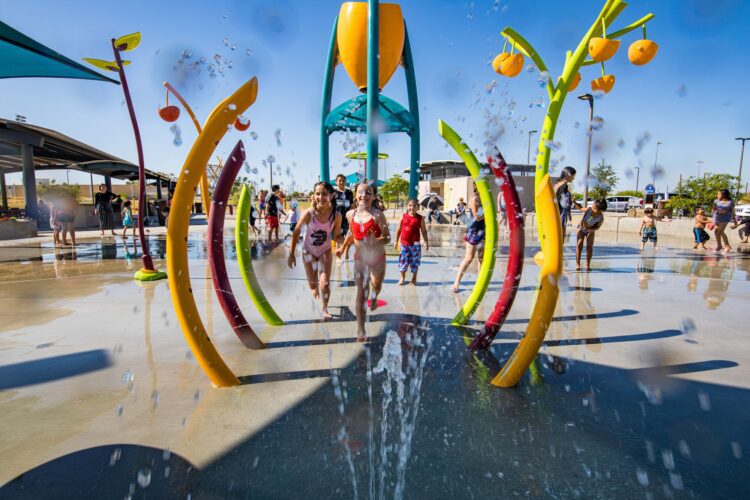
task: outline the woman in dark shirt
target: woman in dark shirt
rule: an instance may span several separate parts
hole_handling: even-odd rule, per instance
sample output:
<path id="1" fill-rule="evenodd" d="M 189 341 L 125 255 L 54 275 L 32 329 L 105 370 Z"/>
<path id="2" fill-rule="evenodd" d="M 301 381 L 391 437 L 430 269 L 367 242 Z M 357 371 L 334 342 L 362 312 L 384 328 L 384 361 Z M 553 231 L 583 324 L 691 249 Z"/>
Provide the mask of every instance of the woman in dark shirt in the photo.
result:
<path id="1" fill-rule="evenodd" d="M 113 212 L 111 202 L 117 196 L 108 190 L 106 184 L 99 184 L 99 192 L 96 193 L 94 201 L 95 205 L 95 211 L 98 216 L 101 235 L 104 235 L 105 229 L 110 230 L 113 237 L 115 234 L 113 227 Z"/>

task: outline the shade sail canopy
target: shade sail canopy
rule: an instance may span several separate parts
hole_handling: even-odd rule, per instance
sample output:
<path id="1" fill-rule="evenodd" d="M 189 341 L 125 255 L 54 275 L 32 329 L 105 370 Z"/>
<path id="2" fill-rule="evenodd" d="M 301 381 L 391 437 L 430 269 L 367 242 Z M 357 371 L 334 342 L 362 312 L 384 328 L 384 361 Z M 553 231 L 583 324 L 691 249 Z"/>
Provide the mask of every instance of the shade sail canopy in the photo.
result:
<path id="1" fill-rule="evenodd" d="M 325 119 L 325 129 L 327 134 L 337 131 L 349 131 L 362 132 L 366 131 L 367 117 L 367 94 L 362 94 L 339 105 Z M 398 132 L 410 134 L 415 129 L 414 121 L 410 113 L 398 102 L 381 94 L 379 98 L 379 113 L 384 125 L 382 133 L 391 133 Z"/>
<path id="2" fill-rule="evenodd" d="M 356 172 L 346 176 L 346 184 L 349 185 L 360 183 L 364 180 L 364 175 Z M 377 186 L 380 187 L 386 182 L 382 180 L 377 180 Z"/>
<path id="3" fill-rule="evenodd" d="M 42 77 L 55 78 L 67 78 L 97 80 L 119 84 L 119 82 L 98 73 L 56 52 L 0 21 L 0 78 Z"/>

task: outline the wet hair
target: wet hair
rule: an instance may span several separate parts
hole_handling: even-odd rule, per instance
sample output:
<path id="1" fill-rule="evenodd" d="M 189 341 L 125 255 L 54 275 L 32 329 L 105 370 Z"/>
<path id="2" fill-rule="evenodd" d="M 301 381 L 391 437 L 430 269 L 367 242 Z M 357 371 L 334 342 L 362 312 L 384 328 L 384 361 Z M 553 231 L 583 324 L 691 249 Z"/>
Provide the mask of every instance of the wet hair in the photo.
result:
<path id="1" fill-rule="evenodd" d="M 607 204 L 606 200 L 602 198 L 594 201 L 594 205 L 597 210 L 602 212 L 607 210 Z"/>
<path id="2" fill-rule="evenodd" d="M 373 194 L 373 201 L 370 206 L 370 208 L 375 205 L 377 209 L 377 207 L 375 204 L 376 197 L 377 195 L 376 190 L 376 186 L 372 182 L 365 180 L 363 181 L 358 183 L 355 188 L 355 195 L 356 197 L 356 192 L 359 190 L 360 186 L 365 186 L 366 189 L 371 189 Z"/>
<path id="3" fill-rule="evenodd" d="M 131 201 L 129 200 L 125 200 L 123 203 L 123 207 L 131 208 Z"/>
<path id="4" fill-rule="evenodd" d="M 330 183 L 323 181 L 319 181 L 314 185 L 313 190 L 313 194 L 317 188 L 317 187 L 322 185 L 326 192 L 330 195 L 334 194 L 334 189 Z M 312 200 L 312 206 L 315 212 L 319 211 L 317 203 L 313 197 Z M 334 206 L 331 214 L 335 214 L 335 206 Z"/>
<path id="5" fill-rule="evenodd" d="M 732 200 L 731 194 L 729 190 L 727 189 L 722 189 L 718 191 L 720 191 L 722 199 L 727 200 Z"/>
<path id="6" fill-rule="evenodd" d="M 702 207 L 698 207 L 695 209 L 695 213 L 697 214 L 702 211 L 705 213 L 705 209 Z"/>
<path id="7" fill-rule="evenodd" d="M 567 166 L 562 169 L 561 174 L 559 180 L 566 180 L 576 175 L 576 169 L 570 166 Z"/>
<path id="8" fill-rule="evenodd" d="M 407 201 L 407 206 L 410 203 L 415 203 L 418 207 L 419 205 L 419 201 L 415 198 L 408 198 Z"/>
<path id="9" fill-rule="evenodd" d="M 653 212 L 653 208 L 649 207 L 644 210 L 645 215 L 646 214 L 652 214 Z"/>

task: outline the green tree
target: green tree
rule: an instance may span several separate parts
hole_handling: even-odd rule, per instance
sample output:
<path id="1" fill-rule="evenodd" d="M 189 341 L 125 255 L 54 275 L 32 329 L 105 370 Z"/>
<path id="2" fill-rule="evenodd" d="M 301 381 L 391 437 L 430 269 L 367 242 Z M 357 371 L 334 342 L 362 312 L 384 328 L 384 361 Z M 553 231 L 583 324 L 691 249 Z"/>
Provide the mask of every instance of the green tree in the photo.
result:
<path id="1" fill-rule="evenodd" d="M 63 184 L 61 185 L 50 183 L 49 185 L 41 184 L 37 185 L 37 193 L 38 197 L 47 198 L 54 198 L 57 193 L 65 193 L 71 196 L 78 201 L 80 198 L 80 186 L 76 185 Z"/>
<path id="2" fill-rule="evenodd" d="M 247 184 L 251 186 L 252 184 L 248 177 L 243 176 L 235 179 L 232 186 L 230 193 L 229 200 L 229 204 L 236 206 L 238 204 L 240 195 L 242 190 L 242 187 Z"/>
<path id="3" fill-rule="evenodd" d="M 619 191 L 615 193 L 615 195 L 622 196 L 628 196 L 632 197 L 643 198 L 644 196 L 642 191 L 630 190 L 622 190 L 624 191 Z"/>
<path id="4" fill-rule="evenodd" d="M 691 214 L 698 207 L 704 207 L 709 213 L 712 207 L 718 191 L 724 189 L 728 189 L 732 192 L 735 192 L 738 184 L 738 178 L 729 174 L 715 174 L 707 173 L 705 176 L 697 177 L 692 176 L 683 181 L 675 190 L 682 196 L 671 198 L 667 205 L 674 210 L 678 210 L 683 209 Z"/>
<path id="5" fill-rule="evenodd" d="M 607 197 L 614 189 L 619 179 L 611 164 L 606 163 L 605 159 L 602 159 L 591 171 L 590 187 L 589 196 L 590 199 L 598 199 Z"/>
<path id="6" fill-rule="evenodd" d="M 389 202 L 396 201 L 407 196 L 409 186 L 409 182 L 397 174 L 388 179 L 377 191 L 383 196 L 384 201 Z"/>

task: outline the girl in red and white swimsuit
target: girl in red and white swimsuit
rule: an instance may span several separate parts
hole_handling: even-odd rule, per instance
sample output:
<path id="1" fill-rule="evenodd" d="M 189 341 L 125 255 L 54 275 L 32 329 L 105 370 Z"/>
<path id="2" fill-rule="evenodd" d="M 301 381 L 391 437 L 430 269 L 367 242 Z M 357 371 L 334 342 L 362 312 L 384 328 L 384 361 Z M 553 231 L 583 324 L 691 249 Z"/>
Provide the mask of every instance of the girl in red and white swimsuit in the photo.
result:
<path id="1" fill-rule="evenodd" d="M 341 220 L 341 215 L 335 211 L 331 203 L 334 188 L 327 182 L 318 182 L 314 187 L 312 199 L 312 207 L 304 212 L 294 230 L 291 241 L 288 262 L 289 267 L 293 268 L 296 264 L 295 251 L 302 227 L 306 227 L 303 245 L 303 262 L 309 286 L 315 299 L 321 298 L 322 308 L 321 314 L 324 320 L 332 318 L 328 310 L 328 303 L 330 295 L 330 278 L 332 263 L 331 234 L 340 234 Z"/>
<path id="2" fill-rule="evenodd" d="M 349 232 L 343 245 L 337 249 L 336 253 L 339 258 L 353 242 L 356 248 L 355 261 L 355 280 L 357 285 L 356 312 L 358 331 L 357 341 L 366 341 L 365 323 L 367 298 L 369 294 L 370 309 L 374 311 L 377 307 L 377 297 L 381 290 L 385 272 L 386 257 L 385 252 L 385 245 L 389 243 L 390 235 L 385 215 L 373 203 L 375 196 L 374 188 L 369 183 L 360 183 L 357 187 L 355 198 L 357 208 L 349 211 L 346 216 L 349 223 Z"/>

